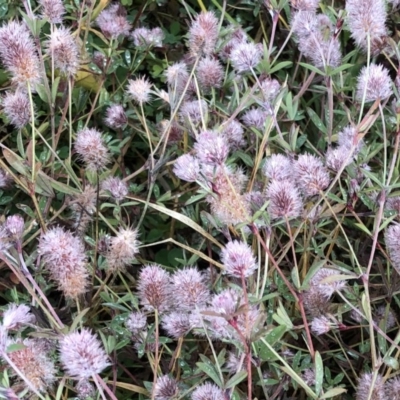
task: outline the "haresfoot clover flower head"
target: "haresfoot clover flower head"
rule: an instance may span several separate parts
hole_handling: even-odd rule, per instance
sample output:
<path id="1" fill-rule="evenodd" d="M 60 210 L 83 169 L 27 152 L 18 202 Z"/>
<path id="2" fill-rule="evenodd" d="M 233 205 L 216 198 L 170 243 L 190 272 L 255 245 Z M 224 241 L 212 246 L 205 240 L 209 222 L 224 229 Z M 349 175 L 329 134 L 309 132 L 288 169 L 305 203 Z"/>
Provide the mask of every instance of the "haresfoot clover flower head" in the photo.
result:
<path id="1" fill-rule="evenodd" d="M 392 224 L 386 229 L 385 236 L 385 241 L 386 245 L 392 264 L 396 271 L 400 274 L 400 224 Z"/>
<path id="2" fill-rule="evenodd" d="M 118 201 L 121 201 L 127 196 L 128 192 L 128 185 L 124 181 L 117 177 L 109 177 L 102 181 L 101 184 L 101 189 L 104 191 L 109 192 L 114 199 Z"/>
<path id="3" fill-rule="evenodd" d="M 263 171 L 266 177 L 267 177 L 271 180 L 276 180 L 280 181 L 285 180 L 290 180 L 292 177 L 293 171 L 292 167 L 292 163 L 290 159 L 282 154 L 273 154 L 266 159 L 264 166 Z"/>
<path id="4" fill-rule="evenodd" d="M 153 264 L 145 267 L 140 271 L 137 288 L 138 290 L 138 295 L 140 302 L 144 308 L 150 311 L 157 310 L 159 313 L 167 311 L 170 307 L 171 286 L 169 274 L 159 265 Z"/>
<path id="5" fill-rule="evenodd" d="M 108 357 L 104 350 L 101 342 L 97 339 L 95 335 L 91 333 L 89 329 L 83 328 L 80 332 L 76 331 L 68 334 L 62 337 L 59 344 L 60 360 L 63 365 L 65 371 L 72 377 L 76 379 L 81 379 L 90 378 L 94 375 L 101 373 L 106 368 L 110 365 Z"/>
<path id="6" fill-rule="evenodd" d="M 219 387 L 212 383 L 207 382 L 197 387 L 193 392 L 191 398 L 193 400 L 221 400 L 225 397 L 223 392 Z"/>
<path id="7" fill-rule="evenodd" d="M 66 231 L 60 227 L 50 229 L 40 237 L 38 249 L 43 261 L 50 273 L 52 279 L 56 281 L 60 290 L 69 298 L 75 299 L 86 292 L 88 284 L 87 258 L 84 250 L 84 246 L 81 240 L 68 231 Z"/>
<path id="8" fill-rule="evenodd" d="M 14 303 L 10 303 L 7 307 L 3 314 L 3 318 L 2 325 L 6 330 L 14 330 L 19 329 L 20 326 L 31 324 L 35 321 L 35 317 L 30 311 L 30 307 L 23 304 L 19 305 Z"/>
<path id="9" fill-rule="evenodd" d="M 151 100 L 151 96 L 150 98 L 152 84 L 144 77 L 133 79 L 128 80 L 127 93 L 130 98 L 134 101 L 140 105 L 147 103 Z"/>
<path id="10" fill-rule="evenodd" d="M 114 3 L 100 13 L 96 20 L 97 25 L 98 25 L 105 36 L 109 38 L 115 39 L 119 36 L 128 36 L 131 26 L 126 17 L 126 10 L 120 3 Z"/>
<path id="11" fill-rule="evenodd" d="M 161 47 L 165 36 L 161 28 L 157 27 L 152 29 L 141 27 L 142 28 L 137 28 L 131 33 L 131 37 L 135 45 L 135 46 L 152 47 Z"/>
<path id="12" fill-rule="evenodd" d="M 40 392 L 44 392 L 54 384 L 56 371 L 54 363 L 48 355 L 47 352 L 45 340 L 37 339 L 27 339 L 23 340 L 19 339 L 14 339 L 9 341 L 8 345 L 18 345 L 17 350 L 8 352 L 8 357 L 13 363 L 29 381 L 35 389 Z"/>
<path id="13" fill-rule="evenodd" d="M 174 164 L 173 171 L 177 177 L 185 181 L 189 182 L 193 182 L 197 181 L 200 175 L 200 164 L 197 158 L 189 154 L 185 154 L 179 157 L 178 157 Z"/>
<path id="14" fill-rule="evenodd" d="M 134 335 L 136 335 L 142 331 L 146 329 L 147 323 L 147 319 L 145 315 L 141 312 L 132 312 L 134 313 L 130 313 L 125 323 L 126 328 Z"/>
<path id="15" fill-rule="evenodd" d="M 43 17 L 48 19 L 50 23 L 54 24 L 57 23 L 61 23 L 63 18 L 63 16 L 65 13 L 65 9 L 62 0 L 40 0 L 39 3 L 41 5 L 42 9 L 42 15 Z"/>
<path id="16" fill-rule="evenodd" d="M 218 37 L 218 20 L 214 13 L 210 11 L 200 13 L 192 24 L 189 30 L 189 48 L 191 53 L 195 56 L 202 55 L 200 54 L 210 55 L 215 49 L 216 44 Z"/>
<path id="17" fill-rule="evenodd" d="M 384 100 L 392 95 L 392 81 L 389 75 L 389 71 L 380 64 L 372 64 L 368 66 L 364 66 L 359 75 L 357 84 L 356 95 L 357 100 L 363 101 L 365 94 L 365 102 L 371 102 L 377 100 Z"/>
<path id="18" fill-rule="evenodd" d="M 261 60 L 262 54 L 260 47 L 253 43 L 245 42 L 241 42 L 232 48 L 230 56 L 230 60 L 234 69 L 238 72 L 242 73 L 250 71 L 258 65 Z"/>
<path id="19" fill-rule="evenodd" d="M 268 211 L 272 219 L 284 218 L 286 219 L 298 217 L 301 213 L 303 208 L 303 202 L 299 192 L 292 181 L 288 180 L 284 180 L 280 181 L 276 180 L 272 180 L 266 191 L 267 198 L 269 201 Z"/>
<path id="20" fill-rule="evenodd" d="M 181 312 L 172 312 L 163 316 L 162 321 L 162 328 L 167 332 L 168 336 L 178 339 L 188 333 L 191 328 L 190 318 L 189 313 Z"/>
<path id="21" fill-rule="evenodd" d="M 13 125 L 18 129 L 20 129 L 30 122 L 31 118 L 31 114 L 30 103 L 29 99 L 26 93 L 22 91 L 18 90 L 15 92 L 8 91 L 2 99 L 1 104 L 3 108 L 4 113 L 9 121 Z"/>
<path id="22" fill-rule="evenodd" d="M 171 279 L 171 290 L 176 301 L 175 309 L 189 312 L 196 308 L 196 306 L 200 307 L 206 304 L 210 296 L 204 277 L 196 267 L 191 267 L 180 270 L 177 270 L 173 275 Z"/>
<path id="23" fill-rule="evenodd" d="M 175 399 L 178 394 L 179 390 L 178 385 L 175 379 L 167 375 L 162 376 L 157 378 L 157 381 L 153 389 L 154 400 L 171 400 Z"/>
<path id="24" fill-rule="evenodd" d="M 386 5 L 384 0 L 346 0 L 347 21 L 351 35 L 356 44 L 357 45 L 366 52 L 368 51 L 368 42 L 372 54 L 377 54 L 383 46 L 387 35 L 386 20 L 387 16 L 386 9 Z"/>
<path id="25" fill-rule="evenodd" d="M 35 90 L 35 85 L 40 82 L 40 78 L 39 60 L 36 48 L 30 33 L 26 25 L 15 21 L 11 21 L 3 25 L 0 29 L 0 58 L 3 64 L 12 76 L 12 80 L 17 86 L 26 89 L 28 85 L 31 90 Z"/>
<path id="26" fill-rule="evenodd" d="M 196 75 L 200 86 L 203 90 L 207 90 L 213 88 L 218 88 L 222 85 L 222 81 L 224 76 L 224 71 L 221 64 L 216 58 L 208 57 L 203 57 L 199 62 L 196 71 Z"/>
<path id="27" fill-rule="evenodd" d="M 358 381 L 357 389 L 356 394 L 356 400 L 386 400 L 385 386 L 384 379 L 379 373 L 376 377 L 374 373 L 362 373 Z"/>
<path id="28" fill-rule="evenodd" d="M 225 136 L 221 135 L 216 132 L 212 131 L 203 131 L 198 137 L 196 143 L 194 144 L 194 148 L 197 157 L 201 163 L 218 166 L 223 164 L 228 156 L 229 150 L 229 145 Z"/>
<path id="29" fill-rule="evenodd" d="M 138 239 L 138 232 L 136 229 L 128 228 L 121 228 L 116 236 L 111 238 L 109 249 L 107 253 L 106 258 L 108 266 L 111 271 L 115 271 L 122 270 L 132 262 L 135 256 L 139 251 L 138 247 L 140 243 L 137 239 Z"/>
<path id="30" fill-rule="evenodd" d="M 46 42 L 47 47 L 46 51 L 49 57 L 53 59 L 55 68 L 59 69 L 61 73 L 62 73 L 69 77 L 75 76 L 79 68 L 79 51 L 78 46 L 74 37 L 69 29 L 61 26 L 52 31 L 50 35 L 50 40 Z"/>
<path id="31" fill-rule="evenodd" d="M 222 251 L 221 254 L 221 260 L 225 267 L 225 271 L 228 275 L 233 276 L 238 278 L 242 278 L 251 276 L 258 267 L 257 261 L 253 254 L 252 250 L 248 244 L 240 241 L 235 240 L 228 243 Z"/>
<path id="32" fill-rule="evenodd" d="M 114 129 L 118 129 L 123 127 L 126 125 L 127 121 L 127 117 L 123 107 L 119 104 L 113 104 L 108 107 L 106 111 L 105 124 L 109 127 Z"/>
<path id="33" fill-rule="evenodd" d="M 93 171 L 97 171 L 101 170 L 109 163 L 110 159 L 109 151 L 105 144 L 101 133 L 97 130 L 93 128 L 84 128 L 77 133 L 75 144 L 75 150 L 79 156 L 82 161 L 86 164 L 87 169 Z"/>

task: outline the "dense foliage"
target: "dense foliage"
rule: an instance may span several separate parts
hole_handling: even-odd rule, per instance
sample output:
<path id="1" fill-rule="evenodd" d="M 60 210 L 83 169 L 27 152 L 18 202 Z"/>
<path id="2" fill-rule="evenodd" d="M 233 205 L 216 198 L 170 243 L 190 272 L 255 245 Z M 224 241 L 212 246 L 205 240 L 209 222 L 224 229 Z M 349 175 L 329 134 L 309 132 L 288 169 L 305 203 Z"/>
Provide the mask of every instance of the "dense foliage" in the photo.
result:
<path id="1" fill-rule="evenodd" d="M 151 1 L 122 0 L 121 4 L 100 1 L 25 0 L 20 3 L 0 0 L 1 155 L 0 160 L 0 291 L 3 315 L 0 327 L 0 398 L 201 400 L 252 399 L 400 399 L 399 360 L 400 193 L 399 188 L 400 96 L 399 0 L 377 0 Z"/>

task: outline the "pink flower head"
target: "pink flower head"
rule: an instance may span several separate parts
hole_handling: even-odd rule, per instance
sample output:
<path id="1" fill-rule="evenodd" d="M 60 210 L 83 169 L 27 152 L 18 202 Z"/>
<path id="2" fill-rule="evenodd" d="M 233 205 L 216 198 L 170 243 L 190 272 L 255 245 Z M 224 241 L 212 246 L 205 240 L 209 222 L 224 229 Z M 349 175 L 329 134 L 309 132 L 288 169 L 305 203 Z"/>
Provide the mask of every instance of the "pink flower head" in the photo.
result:
<path id="1" fill-rule="evenodd" d="M 21 326 L 33 323 L 35 320 L 34 314 L 31 314 L 29 307 L 23 304 L 19 305 L 11 303 L 3 313 L 3 319 L 2 326 L 7 330 L 13 330 L 17 329 Z"/>
<path id="2" fill-rule="evenodd" d="M 229 146 L 227 140 L 224 136 L 217 133 L 213 131 L 204 131 L 199 135 L 195 144 L 194 148 L 196 155 L 200 162 L 211 165 L 222 165 L 225 161 L 228 155 L 229 151 Z"/>
<path id="3" fill-rule="evenodd" d="M 106 111 L 105 124 L 109 127 L 114 129 L 118 129 L 123 127 L 126 125 L 127 121 L 127 117 L 125 113 L 124 108 L 119 104 L 113 104 L 108 107 Z"/>
<path id="4" fill-rule="evenodd" d="M 198 15 L 193 23 L 190 28 L 189 33 L 189 46 L 191 53 L 196 56 L 200 54 L 210 55 L 214 51 L 215 47 L 218 37 L 218 20 L 213 12 L 203 12 Z"/>
<path id="5" fill-rule="evenodd" d="M 142 269 L 139 275 L 138 284 L 138 295 L 141 303 L 145 309 L 152 310 L 156 310 L 159 312 L 163 312 L 168 310 L 170 306 L 171 294 L 171 287 L 169 274 L 158 265 L 154 264 L 155 265 L 149 265 Z"/>
<path id="6" fill-rule="evenodd" d="M 153 389 L 154 393 L 154 400 L 171 400 L 175 398 L 178 394 L 179 390 L 176 380 L 172 378 L 167 375 L 163 375 L 157 379 L 157 381 Z"/>
<path id="7" fill-rule="evenodd" d="M 209 291 L 205 282 L 204 276 L 200 273 L 196 267 L 186 268 L 181 270 L 177 270 L 173 275 L 171 279 L 172 288 L 171 286 L 172 293 L 176 302 L 176 309 L 184 311 L 190 311 L 197 307 L 196 306 L 200 307 L 206 304 L 210 296 Z"/>
<path id="8" fill-rule="evenodd" d="M 39 2 L 42 8 L 42 13 L 43 17 L 48 19 L 52 24 L 59 23 L 61 23 L 63 18 L 63 14 L 65 14 L 65 9 L 62 0 L 40 0 Z"/>
<path id="9" fill-rule="evenodd" d="M 290 159 L 282 154 L 273 154 L 267 158 L 265 162 L 263 171 L 266 176 L 271 180 L 280 180 L 278 181 L 286 180 L 290 180 L 293 174 L 292 163 Z"/>
<path id="10" fill-rule="evenodd" d="M 224 75 L 224 71 L 221 64 L 217 59 L 210 57 L 204 57 L 199 61 L 196 72 L 197 78 L 199 82 L 200 86 L 203 90 L 207 90 L 211 88 L 218 88 L 221 86 Z"/>
<path id="11" fill-rule="evenodd" d="M 221 260 L 225 267 L 226 273 L 231 276 L 238 277 L 238 278 L 251 276 L 258 267 L 257 261 L 253 254 L 252 250 L 247 243 L 241 242 L 235 240 L 230 242 L 229 242 L 221 252 Z"/>
<path id="12" fill-rule="evenodd" d="M 135 313 L 131 313 L 125 323 L 125 325 L 130 332 L 134 335 L 136 335 L 142 331 L 146 329 L 147 323 L 147 319 L 145 315 L 141 312 L 133 312 Z"/>
<path id="13" fill-rule="evenodd" d="M 79 332 L 77 331 L 69 333 L 62 338 L 59 345 L 60 359 L 66 372 L 72 377 L 76 379 L 84 379 L 100 373 L 110 365 L 108 357 L 104 350 L 101 342 L 88 329 L 84 328 Z"/>
<path id="14" fill-rule="evenodd" d="M 239 121 L 235 119 L 226 124 L 223 125 L 221 133 L 227 138 L 228 144 L 233 148 L 237 148 L 235 149 L 242 148 L 246 143 L 244 137 L 244 131 L 242 126 Z"/>
<path id="15" fill-rule="evenodd" d="M 260 47 L 253 43 L 241 42 L 236 45 L 232 50 L 230 55 L 230 59 L 233 67 L 237 72 L 241 73 L 250 71 L 258 65 L 261 60 L 262 56 L 262 52 L 260 49 Z"/>
<path id="16" fill-rule="evenodd" d="M 392 81 L 390 77 L 388 69 L 379 64 L 371 64 L 371 65 L 363 67 L 358 78 L 356 94 L 356 98 L 361 102 L 364 98 L 364 91 L 365 93 L 365 102 L 371 102 L 377 100 L 384 100 L 392 95 Z"/>
<path id="17" fill-rule="evenodd" d="M 147 103 L 151 100 L 151 89 L 152 85 L 146 78 L 142 77 L 132 80 L 133 79 L 128 80 L 127 93 L 130 98 L 140 105 Z"/>
<path id="18" fill-rule="evenodd" d="M 280 181 L 272 180 L 267 189 L 267 197 L 270 201 L 268 209 L 270 215 L 272 219 L 283 218 L 296 218 L 302 213 L 303 203 L 300 194 L 298 190 L 291 181 L 287 180 Z"/>
<path id="19" fill-rule="evenodd" d="M 10 234 L 10 236 L 16 240 L 18 240 L 22 239 L 24 231 L 24 219 L 19 215 L 18 214 L 11 216 L 7 217 L 6 221 L 5 222 L 5 226 L 7 230 Z"/>
<path id="20" fill-rule="evenodd" d="M 4 113 L 9 121 L 13 125 L 18 129 L 23 128 L 30 121 L 31 117 L 30 104 L 29 99 L 26 93 L 22 91 L 10 92 L 9 90 L 5 95 L 2 100 L 2 104 Z"/>
<path id="21" fill-rule="evenodd" d="M 165 36 L 161 28 L 157 27 L 152 29 L 141 27 L 142 28 L 137 28 L 132 32 L 131 37 L 135 45 L 139 47 L 161 47 L 163 40 Z"/>
<path id="22" fill-rule="evenodd" d="M 191 399 L 194 400 L 221 400 L 225 397 L 223 392 L 219 387 L 212 383 L 207 382 L 199 386 L 193 391 Z"/>
<path id="23" fill-rule="evenodd" d="M 124 181 L 117 177 L 109 177 L 102 181 L 101 184 L 101 189 L 110 193 L 112 197 L 116 200 L 121 201 L 127 196 L 128 192 L 128 187 L 126 183 Z"/>
<path id="24" fill-rule="evenodd" d="M 198 159 L 189 154 L 185 154 L 177 158 L 174 165 L 173 171 L 178 178 L 185 181 L 189 182 L 193 182 L 197 181 L 200 175 L 200 165 Z"/>
<path id="25" fill-rule="evenodd" d="M 385 236 L 385 241 L 388 252 L 393 266 L 400 275 L 400 224 L 392 224 L 386 229 Z"/>
<path id="26" fill-rule="evenodd" d="M 180 312 L 173 312 L 166 315 L 162 318 L 162 328 L 167 332 L 168 336 L 178 339 L 188 333 L 191 327 L 189 315 L 188 313 Z"/>
<path id="27" fill-rule="evenodd" d="M 87 169 L 93 171 L 97 171 L 103 169 L 107 165 L 110 160 L 110 156 L 101 134 L 99 131 L 93 128 L 85 128 L 77 133 L 75 144 L 75 150 L 78 154 L 81 159 L 86 165 Z"/>
<path id="28" fill-rule="evenodd" d="M 128 36 L 131 26 L 126 17 L 126 10 L 122 5 L 118 3 L 114 3 L 100 13 L 96 20 L 97 23 L 104 35 L 109 38 L 116 38 L 119 36 Z"/>
<path id="29" fill-rule="evenodd" d="M 260 108 L 252 108 L 249 110 L 243 115 L 242 120 L 244 124 L 245 125 L 249 127 L 253 127 L 261 131 L 262 130 L 264 129 L 265 123 L 268 116 L 268 113 Z"/>

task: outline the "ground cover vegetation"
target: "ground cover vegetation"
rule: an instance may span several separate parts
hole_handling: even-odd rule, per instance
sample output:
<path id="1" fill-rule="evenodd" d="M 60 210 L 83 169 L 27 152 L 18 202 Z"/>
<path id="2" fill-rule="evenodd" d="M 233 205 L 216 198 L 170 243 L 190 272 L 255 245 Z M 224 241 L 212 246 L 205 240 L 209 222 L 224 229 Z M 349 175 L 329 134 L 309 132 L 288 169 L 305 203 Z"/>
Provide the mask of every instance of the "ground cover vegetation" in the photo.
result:
<path id="1" fill-rule="evenodd" d="M 0 1 L 1 156 L 0 161 L 0 292 L 2 316 L 0 326 L 0 399 L 141 399 L 161 400 L 320 399 L 395 400 L 400 398 L 399 358 L 400 350 L 400 192 L 399 188 L 400 96 L 399 0 L 374 0 L 154 1 L 34 0 Z"/>

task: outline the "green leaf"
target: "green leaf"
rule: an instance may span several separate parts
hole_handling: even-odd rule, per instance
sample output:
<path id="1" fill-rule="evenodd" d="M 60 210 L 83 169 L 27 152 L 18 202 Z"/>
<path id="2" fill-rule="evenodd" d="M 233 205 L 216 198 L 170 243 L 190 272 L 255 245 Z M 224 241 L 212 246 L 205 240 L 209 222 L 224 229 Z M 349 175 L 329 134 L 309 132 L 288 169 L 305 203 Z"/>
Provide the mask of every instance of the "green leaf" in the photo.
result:
<path id="1" fill-rule="evenodd" d="M 315 353 L 315 389 L 318 396 L 321 393 L 323 381 L 324 373 L 323 363 L 322 358 L 319 352 L 317 350 Z"/>
<path id="2" fill-rule="evenodd" d="M 315 126 L 321 131 L 325 134 L 327 134 L 327 129 L 320 118 L 315 112 L 314 110 L 308 107 L 307 108 L 307 112 Z"/>
<path id="3" fill-rule="evenodd" d="M 219 376 L 218 372 L 213 364 L 209 363 L 211 362 L 206 363 L 202 362 L 198 362 L 197 364 L 196 362 L 196 366 L 210 378 L 218 385 L 216 386 L 222 387 L 223 385 Z"/>
<path id="4" fill-rule="evenodd" d="M 383 360 L 386 365 L 393 369 L 398 370 L 399 368 L 399 363 L 397 359 L 392 357 L 385 357 Z M 380 336 L 382 335 L 378 335 L 378 337 Z"/>
<path id="5" fill-rule="evenodd" d="M 232 388 L 236 386 L 241 382 L 247 377 L 247 372 L 242 370 L 241 370 L 229 379 L 225 386 L 226 389 Z"/>
<path id="6" fill-rule="evenodd" d="M 347 389 L 339 387 L 334 388 L 330 389 L 326 392 L 326 393 L 321 396 L 320 395 L 320 399 L 327 399 L 338 396 L 342 394 L 347 392 Z"/>
<path id="7" fill-rule="evenodd" d="M 284 61 L 279 63 L 273 67 L 272 67 L 270 71 L 267 72 L 270 74 L 272 74 L 282 69 L 292 66 L 292 62 L 290 61 Z"/>
<path id="8" fill-rule="evenodd" d="M 317 68 L 309 64 L 300 62 L 299 65 L 300 65 L 320 75 L 326 76 L 325 72 L 324 72 Z"/>

